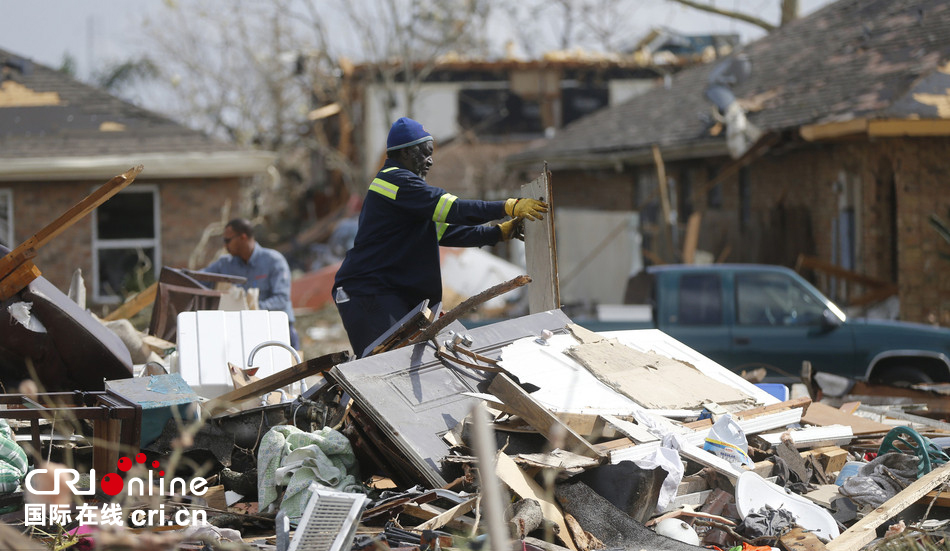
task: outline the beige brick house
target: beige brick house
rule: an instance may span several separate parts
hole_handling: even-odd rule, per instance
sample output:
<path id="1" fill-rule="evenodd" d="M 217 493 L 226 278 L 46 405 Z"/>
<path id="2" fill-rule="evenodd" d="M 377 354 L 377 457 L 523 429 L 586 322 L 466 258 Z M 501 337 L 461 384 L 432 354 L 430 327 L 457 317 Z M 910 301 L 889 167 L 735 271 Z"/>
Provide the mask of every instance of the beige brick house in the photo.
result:
<path id="1" fill-rule="evenodd" d="M 646 256 L 657 255 L 665 262 L 678 262 L 689 215 L 702 212 L 698 246 L 711 258 L 735 262 L 763 262 L 794 266 L 800 253 L 897 286 L 901 319 L 950 325 L 950 245 L 939 226 L 950 223 L 950 4 L 939 0 L 875 2 L 840 0 L 735 52 L 733 66 L 715 63 L 687 69 L 673 76 L 668 83 L 620 105 L 601 110 L 567 126 L 542 146 L 508 157 L 508 167 L 527 178 L 546 161 L 554 174 L 555 198 L 559 206 L 639 211 Z M 719 83 L 756 129 L 738 149 L 729 149 L 730 120 L 705 96 Z M 845 305 L 867 289 L 843 287 L 841 280 L 809 273 L 826 293 Z M 658 158 L 667 176 L 668 207 L 659 200 Z M 664 219 L 673 226 L 672 247 L 662 248 Z"/>
<path id="2" fill-rule="evenodd" d="M 82 268 L 91 302 L 101 304 L 117 303 L 126 291 L 157 276 L 162 265 L 186 266 L 207 225 L 222 218 L 222 207 L 230 203 L 232 215 L 240 214 L 242 180 L 265 173 L 273 158 L 271 153 L 244 150 L 190 129 L 154 113 L 139 108 L 41 65 L 0 49 L 0 243 L 12 248 L 38 231 L 111 178 L 139 164 L 145 167 L 135 182 L 42 248 L 34 262 L 48 280 L 65 292 L 75 268 Z"/>

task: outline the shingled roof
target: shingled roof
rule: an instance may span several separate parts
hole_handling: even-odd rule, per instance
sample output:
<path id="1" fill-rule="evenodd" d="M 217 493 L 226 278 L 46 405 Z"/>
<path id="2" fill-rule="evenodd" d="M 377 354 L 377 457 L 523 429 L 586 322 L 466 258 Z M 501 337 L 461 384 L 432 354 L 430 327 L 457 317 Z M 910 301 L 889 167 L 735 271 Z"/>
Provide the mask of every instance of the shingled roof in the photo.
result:
<path id="1" fill-rule="evenodd" d="M 124 171 L 137 164 L 144 164 L 149 175 L 170 177 L 247 175 L 264 171 L 273 157 L 271 153 L 250 151 L 186 127 L 158 114 L 138 107 L 59 72 L 0 49 L 0 180 L 33 179 L 55 176 L 68 179 L 108 175 Z"/>
<path id="2" fill-rule="evenodd" d="M 950 119 L 950 4 L 944 0 L 841 0 L 777 30 L 735 52 L 747 55 L 752 68 L 750 77 L 733 88 L 736 97 L 747 106 L 749 120 L 763 130 L 776 131 L 826 123 L 886 118 L 913 119 Z M 726 154 L 725 138 L 710 136 L 712 105 L 704 99 L 704 91 L 716 62 L 682 71 L 650 91 L 623 104 L 598 111 L 563 128 L 556 136 L 537 147 L 507 158 L 510 165 L 546 160 L 553 166 L 584 166 L 647 158 L 647 154 L 654 143 L 674 153 L 666 159 Z"/>

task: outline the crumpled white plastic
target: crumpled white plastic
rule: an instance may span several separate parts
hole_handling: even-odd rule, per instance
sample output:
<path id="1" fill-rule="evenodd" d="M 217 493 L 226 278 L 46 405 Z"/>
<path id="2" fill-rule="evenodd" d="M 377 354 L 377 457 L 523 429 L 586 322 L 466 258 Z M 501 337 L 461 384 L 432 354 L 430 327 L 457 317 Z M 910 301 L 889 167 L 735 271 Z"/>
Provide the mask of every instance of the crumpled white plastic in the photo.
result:
<path id="1" fill-rule="evenodd" d="M 46 333 L 47 330 L 41 321 L 31 314 L 32 302 L 21 302 L 12 303 L 7 309 L 8 313 L 19 323 L 29 330 L 38 333 Z"/>
<path id="2" fill-rule="evenodd" d="M 657 511 L 664 511 L 676 496 L 678 488 L 684 474 L 684 465 L 677 451 L 669 447 L 659 447 L 654 454 L 643 458 L 634 460 L 635 464 L 642 469 L 650 470 L 661 466 L 667 473 L 660 490 L 657 503 Z"/>

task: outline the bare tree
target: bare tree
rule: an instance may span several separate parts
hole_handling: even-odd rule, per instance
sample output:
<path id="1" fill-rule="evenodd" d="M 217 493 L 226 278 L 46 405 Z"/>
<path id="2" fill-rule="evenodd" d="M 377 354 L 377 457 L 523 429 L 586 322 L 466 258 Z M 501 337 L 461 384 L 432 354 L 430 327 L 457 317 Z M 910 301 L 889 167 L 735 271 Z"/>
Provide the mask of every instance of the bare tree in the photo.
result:
<path id="1" fill-rule="evenodd" d="M 149 61 L 161 77 L 155 82 L 166 89 L 165 97 L 177 99 L 166 108 L 183 122 L 242 144 L 278 152 L 282 188 L 251 190 L 254 195 L 271 201 L 262 208 L 268 212 L 280 211 L 298 200 L 313 182 L 330 176 L 337 198 L 345 198 L 346 190 L 362 192 L 365 182 L 358 151 L 352 147 L 365 101 L 353 87 L 355 78 L 369 79 L 405 101 L 404 112 L 411 114 L 419 88 L 440 57 L 455 52 L 486 53 L 487 37 L 484 24 L 489 12 L 488 0 L 185 0 L 167 3 L 165 12 L 145 26 L 152 53 Z"/>

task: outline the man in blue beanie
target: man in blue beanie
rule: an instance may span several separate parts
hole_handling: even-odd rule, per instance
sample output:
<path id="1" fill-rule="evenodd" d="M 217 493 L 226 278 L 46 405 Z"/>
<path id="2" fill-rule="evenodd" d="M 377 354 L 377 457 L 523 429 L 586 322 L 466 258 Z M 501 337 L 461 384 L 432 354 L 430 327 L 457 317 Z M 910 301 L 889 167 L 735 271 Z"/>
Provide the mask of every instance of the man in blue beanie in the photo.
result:
<path id="1" fill-rule="evenodd" d="M 441 302 L 442 292 L 439 246 L 474 247 L 489 245 L 512 238 L 523 220 L 541 220 L 548 207 L 544 202 L 528 198 L 513 198 L 501 201 L 462 200 L 440 188 L 428 185 L 424 179 L 433 163 L 434 138 L 416 121 L 403 116 L 392 125 L 387 141 L 387 160 L 370 185 L 359 218 L 359 226 L 355 240 L 336 275 L 334 286 L 334 299 L 355 354 L 362 357 L 370 344 L 426 298 L 431 306 Z M 513 218 L 497 225 L 483 225 L 488 222 L 501 219 L 507 215 Z"/>

